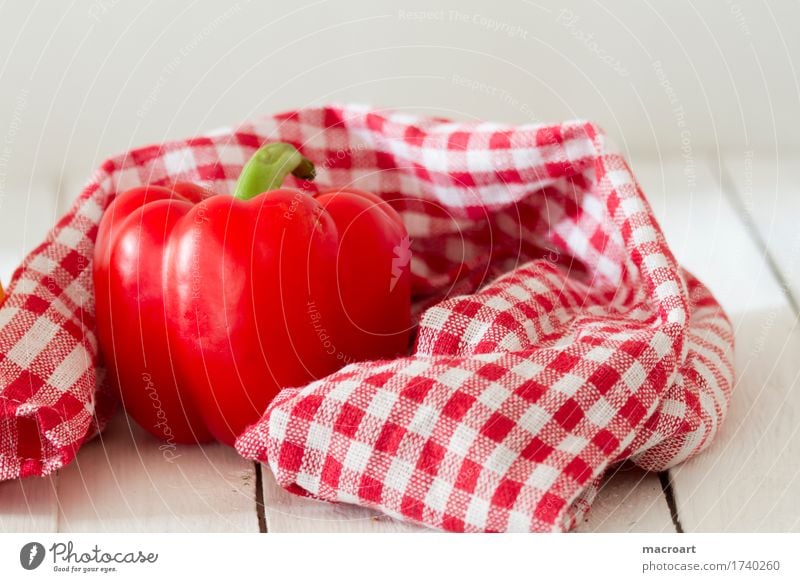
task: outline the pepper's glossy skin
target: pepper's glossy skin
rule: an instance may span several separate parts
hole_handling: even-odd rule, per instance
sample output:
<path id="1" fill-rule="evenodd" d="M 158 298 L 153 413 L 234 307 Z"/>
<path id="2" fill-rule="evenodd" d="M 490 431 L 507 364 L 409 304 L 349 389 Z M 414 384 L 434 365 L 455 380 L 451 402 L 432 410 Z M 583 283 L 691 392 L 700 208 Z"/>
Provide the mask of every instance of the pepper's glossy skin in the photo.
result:
<path id="1" fill-rule="evenodd" d="M 119 195 L 106 212 L 98 234 L 94 270 L 99 340 L 104 357 L 128 413 L 143 427 L 162 440 L 184 443 L 216 439 L 229 445 L 248 426 L 258 420 L 281 388 L 302 386 L 353 361 L 394 357 L 407 351 L 410 331 L 410 270 L 402 252 L 409 240 L 399 215 L 375 195 L 355 190 L 326 191 L 313 197 L 301 191 L 283 189 L 266 192 L 243 200 L 228 196 L 210 196 L 191 183 L 170 186 L 137 188 Z"/>

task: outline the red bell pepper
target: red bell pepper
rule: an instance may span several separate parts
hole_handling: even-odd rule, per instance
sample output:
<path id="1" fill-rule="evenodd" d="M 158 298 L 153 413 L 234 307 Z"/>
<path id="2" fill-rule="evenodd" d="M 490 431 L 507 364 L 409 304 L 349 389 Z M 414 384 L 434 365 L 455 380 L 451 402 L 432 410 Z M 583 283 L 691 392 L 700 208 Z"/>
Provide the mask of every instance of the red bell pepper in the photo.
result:
<path id="1" fill-rule="evenodd" d="M 314 165 L 289 144 L 277 143 L 262 147 L 244 167 L 233 196 L 211 195 L 198 186 L 186 183 L 135 188 L 118 196 L 103 216 L 97 239 L 94 266 L 98 336 L 107 367 L 129 415 L 155 436 L 174 443 L 202 442 L 214 438 L 228 444 L 260 417 L 280 388 L 302 386 L 353 361 L 394 357 L 407 351 L 410 331 L 410 277 L 407 234 L 399 215 L 376 195 L 348 188 L 322 192 L 314 196 L 299 190 L 279 189 L 288 172 L 308 181 L 314 178 Z"/>

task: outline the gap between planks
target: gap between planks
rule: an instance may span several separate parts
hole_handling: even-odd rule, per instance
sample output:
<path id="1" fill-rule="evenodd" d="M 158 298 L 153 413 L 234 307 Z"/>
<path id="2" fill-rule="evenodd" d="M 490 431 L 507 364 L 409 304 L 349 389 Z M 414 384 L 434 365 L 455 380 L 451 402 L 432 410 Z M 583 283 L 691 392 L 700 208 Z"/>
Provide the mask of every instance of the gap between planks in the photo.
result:
<path id="1" fill-rule="evenodd" d="M 371 509 L 340 504 L 333 504 L 293 495 L 282 489 L 277 483 L 269 468 L 261 465 L 264 484 L 264 505 L 266 509 L 267 530 L 271 533 L 416 533 L 434 531 L 415 525 L 401 522 Z M 576 528 L 576 532 L 675 532 L 657 476 L 630 465 L 621 465 L 611 472 L 603 484 L 590 512 L 585 521 Z"/>
<path id="2" fill-rule="evenodd" d="M 649 168 L 645 164 L 634 168 L 651 200 L 677 258 L 711 288 L 731 318 L 736 334 L 735 366 L 737 374 L 729 414 L 718 435 L 705 452 L 669 471 L 680 522 L 687 531 L 796 531 L 799 525 L 794 501 L 800 492 L 795 459 L 800 455 L 800 439 L 797 430 L 800 364 L 800 336 L 796 324 L 796 315 L 786 296 L 782 263 L 772 257 L 774 249 L 787 242 L 785 232 L 771 237 L 757 220 L 749 225 L 739 193 L 734 188 L 744 176 L 733 174 L 725 181 L 720 170 L 705 160 L 689 168 L 686 161 L 675 161 Z M 790 220 L 792 214 L 777 201 L 773 210 L 780 219 Z M 777 179 L 777 161 L 756 183 Z M 764 192 L 759 188 L 757 208 L 764 208 Z M 732 160 L 725 163 L 741 170 L 743 166 Z M 783 192 L 786 185 L 780 185 L 775 192 Z"/>

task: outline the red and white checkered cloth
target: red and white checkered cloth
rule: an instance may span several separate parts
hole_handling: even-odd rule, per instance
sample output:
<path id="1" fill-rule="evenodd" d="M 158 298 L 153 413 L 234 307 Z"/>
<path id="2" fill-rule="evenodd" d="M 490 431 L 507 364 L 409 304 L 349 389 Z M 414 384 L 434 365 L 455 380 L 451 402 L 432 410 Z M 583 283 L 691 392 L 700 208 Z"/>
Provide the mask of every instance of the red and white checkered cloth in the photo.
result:
<path id="1" fill-rule="evenodd" d="M 350 185 L 380 194 L 402 214 L 412 239 L 413 293 L 420 329 L 412 356 L 392 361 L 354 364 L 316 383 L 283 391 L 258 423 L 240 438 L 236 447 L 244 456 L 268 462 L 281 485 L 298 494 L 377 508 L 390 515 L 450 531 L 567 530 L 586 512 L 605 469 L 626 458 L 648 469 L 664 469 L 703 449 L 715 434 L 727 409 L 733 377 L 731 325 L 707 288 L 677 265 L 631 171 L 596 126 L 585 122 L 522 126 L 451 122 L 350 106 L 307 109 L 266 118 L 214 135 L 135 150 L 105 162 L 72 209 L 15 274 L 0 312 L 0 479 L 46 474 L 66 463 L 107 418 L 115 401 L 103 380 L 93 325 L 91 259 L 98 221 L 116 192 L 146 183 L 193 179 L 221 193 L 230 192 L 248 155 L 266 141 L 291 141 L 318 165 L 317 188 Z"/>

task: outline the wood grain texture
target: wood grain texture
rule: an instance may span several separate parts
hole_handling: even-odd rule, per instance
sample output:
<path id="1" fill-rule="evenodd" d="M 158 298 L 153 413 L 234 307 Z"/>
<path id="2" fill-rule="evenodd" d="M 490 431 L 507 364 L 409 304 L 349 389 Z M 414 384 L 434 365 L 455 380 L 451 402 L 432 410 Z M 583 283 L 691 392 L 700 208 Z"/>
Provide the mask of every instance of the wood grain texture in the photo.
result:
<path id="1" fill-rule="evenodd" d="M 646 472 L 634 466 L 624 464 L 611 471 L 607 476 L 584 522 L 577 527 L 575 531 L 582 533 L 602 532 L 609 533 L 636 532 L 656 532 L 673 533 L 675 529 L 657 474 Z"/>
<path id="2" fill-rule="evenodd" d="M 233 449 L 220 444 L 197 446 L 180 446 L 174 451 L 160 450 L 160 444 L 122 414 L 118 413 L 101 436 L 84 446 L 73 463 L 61 472 L 58 491 L 59 504 L 58 531 L 81 532 L 258 532 L 255 498 L 255 469 L 254 464 L 239 457 Z"/>
<path id="3" fill-rule="evenodd" d="M 347 533 L 393 533 L 431 531 L 426 529 L 398 521 L 369 509 L 353 506 L 329 503 L 296 496 L 285 491 L 277 483 L 269 467 L 261 464 L 266 522 L 268 533 L 306 532 Z"/>
<path id="4" fill-rule="evenodd" d="M 57 499 L 58 473 L 44 478 L 33 478 L 0 482 L 0 532 L 13 533 L 33 532 L 52 533 L 57 531 L 57 514 L 58 510 Z"/>
<path id="5" fill-rule="evenodd" d="M 764 154 L 753 150 L 749 150 L 723 158 L 717 170 L 720 181 L 730 193 L 738 214 L 760 249 L 772 263 L 781 283 L 786 282 L 784 291 L 788 291 L 796 312 L 800 303 L 800 229 L 797 224 L 800 219 L 800 151 L 779 156 L 773 153 Z"/>
<path id="6" fill-rule="evenodd" d="M 797 383 L 800 372 L 800 341 L 794 315 L 763 251 L 748 231 L 730 192 L 725 192 L 710 165 L 700 160 L 661 163 L 637 164 L 636 172 L 654 204 L 668 239 L 679 260 L 710 287 L 731 317 L 735 330 L 737 379 L 728 416 L 717 438 L 704 453 L 671 470 L 679 517 L 685 531 L 788 531 L 800 528 L 796 500 L 800 494 L 796 460 L 800 454 L 800 435 L 796 429 L 800 396 Z"/>

